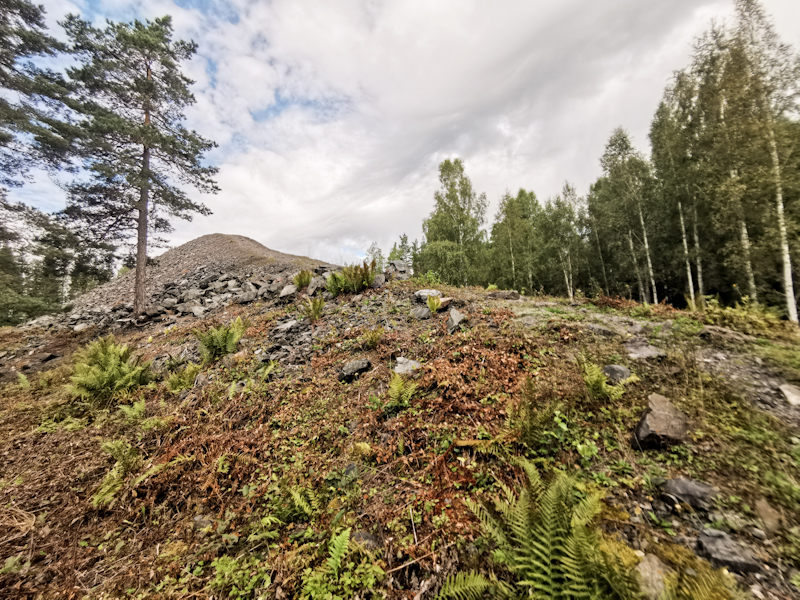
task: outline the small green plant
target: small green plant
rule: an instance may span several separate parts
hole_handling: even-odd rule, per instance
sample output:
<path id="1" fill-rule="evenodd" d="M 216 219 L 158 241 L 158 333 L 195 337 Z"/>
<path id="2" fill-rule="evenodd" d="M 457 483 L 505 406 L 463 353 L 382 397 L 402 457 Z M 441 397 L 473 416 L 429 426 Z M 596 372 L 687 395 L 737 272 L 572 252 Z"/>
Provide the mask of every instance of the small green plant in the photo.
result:
<path id="1" fill-rule="evenodd" d="M 482 524 L 485 531 L 497 546 L 492 555 L 494 561 L 507 567 L 515 580 L 510 583 L 499 580 L 495 575 L 487 576 L 474 572 L 457 574 L 448 578 L 438 598 L 480 599 L 489 591 L 492 598 L 546 598 L 556 600 L 585 597 L 624 600 L 638 597 L 637 585 L 632 575 L 623 568 L 620 559 L 602 550 L 599 537 L 590 526 L 601 509 L 600 494 L 577 495 L 576 483 L 569 475 L 559 474 L 548 487 L 543 483 L 536 468 L 523 458 L 516 461 L 526 474 L 526 482 L 518 494 L 500 482 L 504 497 L 496 500 L 491 507 L 468 499 L 464 501 Z"/>
<path id="2" fill-rule="evenodd" d="M 299 308 L 301 314 L 308 318 L 311 323 L 316 323 L 322 315 L 325 307 L 325 300 L 320 296 L 306 298 Z"/>
<path id="3" fill-rule="evenodd" d="M 345 291 L 346 281 L 343 275 L 337 272 L 333 272 L 328 276 L 326 286 L 327 291 L 333 296 L 336 297 Z"/>
<path id="4" fill-rule="evenodd" d="M 498 290 L 498 286 L 495 284 L 489 284 L 486 288 L 487 291 L 491 291 Z"/>
<path id="5" fill-rule="evenodd" d="M 146 408 L 146 403 L 143 397 L 141 400 L 131 405 L 121 405 L 118 407 L 121 414 L 129 424 L 136 424 L 143 418 Z"/>
<path id="6" fill-rule="evenodd" d="M 366 330 L 359 338 L 360 347 L 365 350 L 370 350 L 376 348 L 382 337 L 385 330 L 382 326 L 377 328 Z"/>
<path id="7" fill-rule="evenodd" d="M 182 370 L 171 373 L 166 382 L 166 386 L 167 390 L 174 394 L 178 394 L 183 391 L 192 388 L 197 377 L 201 370 L 201 366 L 190 361 Z"/>
<path id="8" fill-rule="evenodd" d="M 299 290 L 300 289 L 307 287 L 311 281 L 313 276 L 311 272 L 307 270 L 302 270 L 294 277 L 293 281 Z"/>
<path id="9" fill-rule="evenodd" d="M 409 407 L 412 399 L 417 389 L 417 384 L 413 382 L 407 381 L 399 374 L 393 372 L 388 388 L 388 399 L 386 403 L 383 407 L 383 414 L 388 418 L 396 415 Z"/>
<path id="10" fill-rule="evenodd" d="M 351 530 L 348 528 L 331 538 L 328 547 L 328 556 L 325 562 L 315 569 L 307 568 L 304 573 L 301 600 L 328 600 L 352 598 L 357 594 L 363 598 L 373 596 L 370 592 L 385 576 L 384 570 L 372 560 L 369 555 L 355 548 L 350 549 L 350 538 Z"/>
<path id="11" fill-rule="evenodd" d="M 23 390 L 29 390 L 31 386 L 27 376 L 22 373 L 17 372 L 17 379 L 19 388 Z"/>
<path id="12" fill-rule="evenodd" d="M 628 383 L 639 381 L 637 376 L 633 375 L 615 385 L 609 385 L 607 377 L 599 366 L 585 359 L 582 355 L 579 359 L 583 372 L 583 377 L 590 395 L 594 400 L 604 400 L 615 401 L 620 399 L 625 392 L 624 385 Z"/>
<path id="13" fill-rule="evenodd" d="M 100 487 L 92 499 L 92 504 L 95 508 L 102 507 L 112 507 L 115 501 L 115 495 L 122 487 L 126 476 L 140 467 L 142 462 L 137 450 L 124 440 L 106 441 L 101 445 L 101 449 L 112 456 L 116 462 L 112 468 L 105 477 Z"/>
<path id="14" fill-rule="evenodd" d="M 245 331 L 250 325 L 248 321 L 243 321 L 240 316 L 228 326 L 221 325 L 206 332 L 195 329 L 193 333 L 200 343 L 200 353 L 204 363 L 207 364 L 212 362 L 218 358 L 231 353 L 235 350 L 238 343 Z"/>
<path id="15" fill-rule="evenodd" d="M 209 582 L 209 588 L 213 591 L 224 595 L 224 597 L 244 600 L 267 598 L 266 593 L 267 589 L 271 584 L 271 569 L 265 560 L 261 560 L 254 555 L 234 557 L 226 556 L 221 556 L 213 560 L 210 565 L 214 570 L 214 579 Z"/>
<path id="16" fill-rule="evenodd" d="M 440 309 L 442 304 L 440 298 L 434 295 L 427 295 L 427 304 L 428 308 L 432 314 L 436 314 Z"/>
<path id="17" fill-rule="evenodd" d="M 75 370 L 67 389 L 74 397 L 99 403 L 106 403 L 121 395 L 149 382 L 151 378 L 149 362 L 140 364 L 138 358 L 132 357 L 132 350 L 126 345 L 117 345 L 113 336 L 108 336 L 90 344 L 76 355 Z"/>
<path id="18" fill-rule="evenodd" d="M 430 270 L 425 273 L 417 276 L 414 279 L 422 285 L 427 286 L 441 285 L 443 282 L 440 275 L 437 271 Z"/>

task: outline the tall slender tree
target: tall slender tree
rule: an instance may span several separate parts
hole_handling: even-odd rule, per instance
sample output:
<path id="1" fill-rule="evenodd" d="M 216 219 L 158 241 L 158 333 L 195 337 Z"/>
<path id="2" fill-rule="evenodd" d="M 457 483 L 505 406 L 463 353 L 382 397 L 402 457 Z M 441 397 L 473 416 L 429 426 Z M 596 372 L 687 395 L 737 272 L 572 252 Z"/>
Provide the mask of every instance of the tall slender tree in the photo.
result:
<path id="1" fill-rule="evenodd" d="M 153 204 L 157 204 L 167 216 L 190 220 L 193 213 L 210 214 L 208 208 L 190 198 L 183 187 L 192 186 L 202 192 L 213 193 L 219 190 L 213 178 L 218 169 L 202 163 L 203 155 L 216 145 L 184 127 L 185 109 L 196 101 L 188 88 L 193 82 L 181 72 L 180 63 L 191 58 L 198 48 L 194 42 L 174 41 L 171 18 L 167 16 L 153 21 L 125 23 L 108 23 L 105 29 L 100 29 L 74 15 L 69 15 L 63 24 L 78 65 L 66 71 L 76 90 L 71 106 L 85 116 L 82 149 L 85 166 L 94 176 L 96 184 L 113 187 L 137 215 L 137 244 L 134 313 L 144 312 L 146 301 L 145 275 L 149 222 Z"/>

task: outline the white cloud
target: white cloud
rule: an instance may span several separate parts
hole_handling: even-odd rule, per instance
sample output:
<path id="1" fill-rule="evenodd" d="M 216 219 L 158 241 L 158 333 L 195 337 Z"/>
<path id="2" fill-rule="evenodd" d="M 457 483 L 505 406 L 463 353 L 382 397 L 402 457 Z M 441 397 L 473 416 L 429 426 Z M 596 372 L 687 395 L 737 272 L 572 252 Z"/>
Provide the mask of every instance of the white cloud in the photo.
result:
<path id="1" fill-rule="evenodd" d="M 220 195 L 202 198 L 215 215 L 176 225 L 174 244 L 214 231 L 251 236 L 271 248 L 331 260 L 352 260 L 375 239 L 387 250 L 403 231 L 418 238 L 437 186 L 437 165 L 444 157 L 461 156 L 477 190 L 486 192 L 493 205 L 506 189 L 531 188 L 542 198 L 558 193 L 565 179 L 575 182 L 583 193 L 599 173 L 598 160 L 609 133 L 620 124 L 629 129 L 642 150 L 653 113 L 672 72 L 688 63 L 692 38 L 704 30 L 712 17 L 731 13 L 727 0 L 678 0 L 655 2 L 632 0 L 492 3 L 458 0 L 444 2 L 357 0 L 314 2 L 307 0 L 180 2 L 184 9 L 164 0 L 102 0 L 94 18 L 128 19 L 172 14 L 179 37 L 192 38 L 199 44 L 199 56 L 187 66 L 198 102 L 189 112 L 190 125 L 221 145 L 210 157 L 220 166 Z M 778 31 L 790 42 L 800 42 L 800 9 L 790 0 L 768 0 L 766 9 L 779 17 Z M 65 12 L 69 0 L 49 0 L 44 3 L 51 15 Z"/>

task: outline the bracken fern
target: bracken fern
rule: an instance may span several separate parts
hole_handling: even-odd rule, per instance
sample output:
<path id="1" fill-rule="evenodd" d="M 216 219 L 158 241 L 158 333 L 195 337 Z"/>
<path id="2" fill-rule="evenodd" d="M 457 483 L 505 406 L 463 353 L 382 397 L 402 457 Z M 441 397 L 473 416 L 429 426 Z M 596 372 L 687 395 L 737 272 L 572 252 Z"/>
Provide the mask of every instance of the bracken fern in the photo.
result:
<path id="1" fill-rule="evenodd" d="M 206 332 L 195 329 L 193 333 L 200 343 L 200 352 L 204 363 L 209 363 L 234 351 L 244 332 L 250 325 L 248 321 L 242 321 L 241 317 L 237 317 L 229 326 L 221 325 Z"/>
<path id="2" fill-rule="evenodd" d="M 139 364 L 138 358 L 132 357 L 132 350 L 126 345 L 119 345 L 115 343 L 114 337 L 110 335 L 90 344 L 76 355 L 75 371 L 67 390 L 75 397 L 100 403 L 109 402 L 122 393 L 128 392 L 151 381 L 149 362 Z"/>

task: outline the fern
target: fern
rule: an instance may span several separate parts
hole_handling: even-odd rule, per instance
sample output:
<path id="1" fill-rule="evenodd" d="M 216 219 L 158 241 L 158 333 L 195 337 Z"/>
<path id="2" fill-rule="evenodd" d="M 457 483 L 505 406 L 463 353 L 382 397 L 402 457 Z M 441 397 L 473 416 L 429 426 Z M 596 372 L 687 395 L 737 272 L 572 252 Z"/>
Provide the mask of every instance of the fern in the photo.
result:
<path id="1" fill-rule="evenodd" d="M 182 370 L 171 373 L 166 382 L 166 386 L 167 390 L 174 394 L 178 394 L 183 391 L 193 387 L 197 376 L 201 370 L 201 366 L 190 361 Z"/>
<path id="2" fill-rule="evenodd" d="M 101 449 L 111 455 L 117 461 L 105 477 L 100 487 L 92 499 L 92 504 L 95 508 L 103 506 L 112 507 L 115 500 L 114 496 L 122 487 L 126 476 L 131 472 L 139 468 L 141 464 L 141 459 L 136 449 L 123 440 L 107 441 L 101 445 Z"/>
<path id="3" fill-rule="evenodd" d="M 204 363 L 207 364 L 222 356 L 232 353 L 235 349 L 244 332 L 250 325 L 248 321 L 242 321 L 241 317 L 237 317 L 229 326 L 221 325 L 206 332 L 195 329 L 193 333 L 200 343 L 200 352 Z"/>
<path id="4" fill-rule="evenodd" d="M 308 298 L 300 305 L 299 309 L 301 313 L 308 318 L 311 323 L 315 323 L 322 315 L 325 305 L 325 300 L 320 296 L 313 298 Z"/>
<path id="5" fill-rule="evenodd" d="M 427 295 L 427 305 L 429 309 L 432 314 L 436 314 L 440 310 L 441 306 L 441 301 L 438 296 L 432 295 Z"/>
<path id="6" fill-rule="evenodd" d="M 388 388 L 388 400 L 383 409 L 383 413 L 387 418 L 391 417 L 408 408 L 417 388 L 417 384 L 413 382 L 408 382 L 399 374 L 393 372 Z"/>
<path id="7" fill-rule="evenodd" d="M 75 373 L 71 378 L 71 383 L 66 389 L 75 397 L 96 402 L 106 402 L 151 381 L 150 362 L 140 364 L 137 358 L 132 357 L 132 350 L 126 345 L 117 345 L 112 335 L 90 344 L 76 355 Z"/>
<path id="8" fill-rule="evenodd" d="M 632 375 L 617 385 L 610 385 L 606 376 L 599 366 L 587 360 L 583 356 L 579 356 L 579 361 L 583 370 L 583 377 L 588 389 L 590 395 L 597 400 L 604 400 L 615 401 L 620 399 L 624 393 L 624 385 L 638 381 L 640 380 L 636 375 Z"/>
<path id="9" fill-rule="evenodd" d="M 312 279 L 312 273 L 307 270 L 301 270 L 293 279 L 294 284 L 300 289 L 307 287 L 310 283 Z"/>
<path id="10" fill-rule="evenodd" d="M 133 424 L 138 423 L 142 418 L 146 409 L 146 403 L 143 397 L 140 401 L 136 402 L 132 405 L 121 405 L 118 407 L 120 412 L 127 422 Z"/>
<path id="11" fill-rule="evenodd" d="M 514 584 L 507 584 L 473 573 L 448 578 L 438 597 L 465 599 L 479 598 L 491 588 L 493 598 L 518 598 L 529 597 L 559 600 L 570 598 L 595 598 L 625 599 L 636 597 L 636 585 L 632 577 L 600 550 L 599 539 L 589 526 L 600 510 L 599 495 L 591 495 L 579 500 L 575 492 L 575 480 L 562 473 L 548 486 L 544 486 L 535 467 L 523 458 L 514 461 L 526 473 L 526 482 L 519 494 L 501 483 L 502 497 L 495 500 L 492 506 L 477 503 L 468 499 L 465 503 L 476 516 L 497 547 L 493 554 L 495 562 L 505 565 L 514 577 Z"/>
<path id="12" fill-rule="evenodd" d="M 333 296 L 336 297 L 345 291 L 346 281 L 343 275 L 334 271 L 328 276 L 326 286 L 327 291 Z"/>
<path id="13" fill-rule="evenodd" d="M 326 288 L 328 292 L 335 297 L 342 293 L 359 293 L 374 284 L 376 263 L 374 259 L 370 264 L 364 261 L 362 265 L 355 265 L 345 266 L 340 273 L 335 272 L 328 276 Z"/>
<path id="14" fill-rule="evenodd" d="M 359 338 L 360 347 L 364 350 L 370 350 L 376 348 L 382 337 L 385 331 L 383 327 L 380 327 L 366 330 Z"/>

